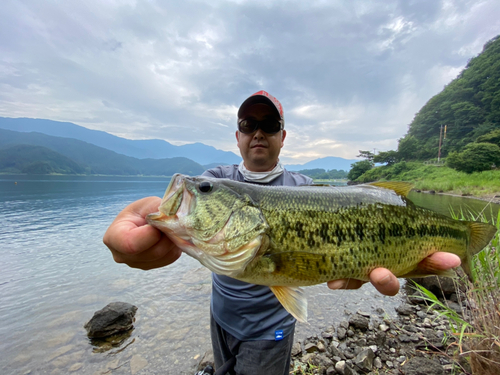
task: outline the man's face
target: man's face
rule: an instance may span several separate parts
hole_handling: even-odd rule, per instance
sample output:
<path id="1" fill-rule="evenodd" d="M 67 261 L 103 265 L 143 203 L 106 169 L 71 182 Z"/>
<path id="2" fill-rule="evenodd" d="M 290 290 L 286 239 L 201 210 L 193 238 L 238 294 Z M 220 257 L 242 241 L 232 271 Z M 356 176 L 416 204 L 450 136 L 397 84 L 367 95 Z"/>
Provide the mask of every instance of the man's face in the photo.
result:
<path id="1" fill-rule="evenodd" d="M 285 129 L 273 135 L 264 132 L 258 128 L 254 133 L 247 134 L 236 131 L 236 137 L 238 146 L 246 168 L 251 171 L 258 172 L 268 171 L 272 170 L 278 161 L 280 150 L 283 146 L 286 133 Z M 276 114 L 276 110 L 269 106 L 264 104 L 256 104 L 249 107 L 241 113 L 240 119 L 253 118 L 259 121 L 272 117 L 279 120 Z"/>

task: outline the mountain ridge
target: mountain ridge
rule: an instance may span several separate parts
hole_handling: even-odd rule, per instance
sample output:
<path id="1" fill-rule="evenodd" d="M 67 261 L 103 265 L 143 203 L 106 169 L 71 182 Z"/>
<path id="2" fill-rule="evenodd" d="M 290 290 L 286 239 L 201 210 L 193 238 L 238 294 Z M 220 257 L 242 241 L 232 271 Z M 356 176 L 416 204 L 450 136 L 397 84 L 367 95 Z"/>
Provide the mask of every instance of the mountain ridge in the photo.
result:
<path id="1" fill-rule="evenodd" d="M 187 158 L 181 157 L 158 159 L 140 159 L 127 156 L 86 142 L 71 138 L 57 137 L 35 132 L 26 133 L 0 129 L 0 150 L 4 150 L 0 165 L 6 161 L 14 162 L 21 157 L 14 153 L 8 154 L 5 150 L 19 145 L 30 146 L 34 149 L 39 146 L 53 151 L 69 159 L 77 164 L 88 174 L 129 175 L 159 175 L 170 176 L 176 173 L 181 173 L 191 175 L 200 175 L 205 169 L 201 165 Z M 56 169 L 61 166 L 50 165 Z M 37 158 L 32 158 L 31 162 L 35 162 Z M 37 160 L 50 163 L 49 160 Z M 18 169 L 19 173 L 23 169 Z M 30 152 L 33 150 L 25 149 Z"/>
<path id="2" fill-rule="evenodd" d="M 214 147 L 199 143 L 180 146 L 173 145 L 166 141 L 158 139 L 144 140 L 131 140 L 119 137 L 103 131 L 90 129 L 84 127 L 70 122 L 62 122 L 44 119 L 18 118 L 0 117 L 0 128 L 20 132 L 36 132 L 58 137 L 71 138 L 80 140 L 115 152 L 121 154 L 139 159 L 159 159 L 175 157 L 185 157 L 190 159 L 199 164 L 205 164 L 217 162 L 223 162 L 228 164 L 239 163 L 241 158 L 232 152 L 219 150 Z M 194 149 L 192 145 L 197 145 Z"/>

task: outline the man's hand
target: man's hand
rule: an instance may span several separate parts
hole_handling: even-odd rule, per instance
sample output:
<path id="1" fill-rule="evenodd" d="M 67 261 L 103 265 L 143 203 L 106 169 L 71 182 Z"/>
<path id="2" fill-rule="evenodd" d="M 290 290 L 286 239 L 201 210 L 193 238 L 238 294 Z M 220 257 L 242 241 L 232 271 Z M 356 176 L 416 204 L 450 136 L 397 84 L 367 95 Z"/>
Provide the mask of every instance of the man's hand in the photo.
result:
<path id="1" fill-rule="evenodd" d="M 395 275 L 391 273 L 388 269 L 382 268 L 375 268 L 370 274 L 370 281 L 377 290 L 384 295 L 393 296 L 399 292 L 400 285 L 398 280 Z M 424 259 L 421 263 L 430 264 L 436 269 L 445 270 L 457 267 L 460 265 L 460 258 L 454 254 L 442 252 L 437 252 Z M 331 289 L 359 289 L 365 282 L 355 279 L 340 279 L 328 282 L 328 287 Z"/>
<path id="2" fill-rule="evenodd" d="M 145 217 L 150 213 L 157 212 L 161 201 L 160 197 L 147 197 L 132 203 L 119 213 L 104 235 L 103 240 L 104 244 L 111 250 L 115 262 L 120 263 L 124 263 L 131 267 L 145 270 L 162 267 L 172 263 L 178 259 L 181 254 L 181 250 L 170 241 L 162 232 L 146 223 Z"/>

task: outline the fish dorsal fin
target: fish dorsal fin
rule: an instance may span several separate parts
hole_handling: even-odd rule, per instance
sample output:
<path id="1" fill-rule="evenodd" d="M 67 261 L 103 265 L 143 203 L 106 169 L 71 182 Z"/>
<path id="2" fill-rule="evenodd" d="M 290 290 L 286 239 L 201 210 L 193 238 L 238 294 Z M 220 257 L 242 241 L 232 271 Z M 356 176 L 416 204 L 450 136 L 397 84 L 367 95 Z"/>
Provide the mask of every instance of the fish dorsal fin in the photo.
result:
<path id="1" fill-rule="evenodd" d="M 271 290 L 286 310 L 300 322 L 307 322 L 307 300 L 304 293 L 303 289 L 299 287 L 277 286 L 270 286 Z"/>
<path id="2" fill-rule="evenodd" d="M 374 186 L 392 190 L 401 196 L 407 197 L 407 196 L 413 187 L 413 184 L 407 182 L 393 181 L 386 181 L 382 182 L 374 182 L 367 184 Z"/>

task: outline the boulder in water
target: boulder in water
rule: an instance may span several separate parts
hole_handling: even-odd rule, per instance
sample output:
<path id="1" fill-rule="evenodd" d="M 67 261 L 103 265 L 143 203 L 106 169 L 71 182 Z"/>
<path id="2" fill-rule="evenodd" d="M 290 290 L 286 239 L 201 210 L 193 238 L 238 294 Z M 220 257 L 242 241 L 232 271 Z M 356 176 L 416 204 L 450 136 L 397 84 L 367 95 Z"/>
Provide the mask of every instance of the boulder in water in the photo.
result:
<path id="1" fill-rule="evenodd" d="M 109 304 L 102 309 L 94 313 L 94 315 L 89 322 L 88 322 L 83 326 L 87 331 L 88 338 L 101 338 L 110 336 L 120 332 L 127 331 L 131 329 L 135 320 L 135 314 L 137 310 L 137 307 L 128 303 L 122 302 L 114 302 Z"/>

